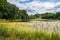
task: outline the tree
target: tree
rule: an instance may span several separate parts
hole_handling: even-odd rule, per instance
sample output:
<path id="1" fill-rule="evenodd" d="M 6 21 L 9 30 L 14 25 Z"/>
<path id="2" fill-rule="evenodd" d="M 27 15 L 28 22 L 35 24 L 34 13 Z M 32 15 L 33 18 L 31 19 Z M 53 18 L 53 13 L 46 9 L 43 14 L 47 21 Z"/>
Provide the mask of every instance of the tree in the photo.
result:
<path id="1" fill-rule="evenodd" d="M 28 15 L 26 10 L 22 10 L 20 11 L 21 13 L 21 21 L 27 21 L 28 19 Z"/>
<path id="2" fill-rule="evenodd" d="M 55 19 L 55 14 L 53 13 L 46 13 L 44 14 L 43 14 L 42 18 L 45 19 Z"/>
<path id="3" fill-rule="evenodd" d="M 0 11 L 0 20 L 2 17 L 2 13 Z"/>
<path id="4" fill-rule="evenodd" d="M 9 3 L 5 0 L 0 0 L 0 18 L 4 19 L 11 20 L 21 19 L 23 21 L 27 21 L 27 17 L 28 15 L 26 10 L 21 10 L 17 7 L 16 6 Z"/>
<path id="5" fill-rule="evenodd" d="M 42 17 L 41 16 L 41 15 L 37 13 L 38 14 L 33 15 L 37 17 L 36 18 Z"/>
<path id="6" fill-rule="evenodd" d="M 56 17 L 57 19 L 60 15 L 60 12 L 56 12 Z"/>
<path id="7" fill-rule="evenodd" d="M 60 20 L 60 16 L 56 19 Z"/>
<path id="8" fill-rule="evenodd" d="M 37 17 L 34 15 L 30 15 L 29 14 L 28 19 L 35 19 Z"/>

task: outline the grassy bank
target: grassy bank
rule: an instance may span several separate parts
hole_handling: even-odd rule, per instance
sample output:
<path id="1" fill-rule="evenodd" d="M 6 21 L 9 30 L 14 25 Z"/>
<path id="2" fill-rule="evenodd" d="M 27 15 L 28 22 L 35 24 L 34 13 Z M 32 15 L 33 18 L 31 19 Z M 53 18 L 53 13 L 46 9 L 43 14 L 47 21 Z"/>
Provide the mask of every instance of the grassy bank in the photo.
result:
<path id="1" fill-rule="evenodd" d="M 28 27 L 26 30 L 24 28 L 20 30 L 19 30 L 15 27 L 11 26 L 13 27 L 7 27 L 6 25 L 2 24 L 0 24 L 0 40 L 60 40 L 60 35 L 57 33 L 53 33 L 43 32 L 31 29 L 30 28 L 30 31 Z"/>

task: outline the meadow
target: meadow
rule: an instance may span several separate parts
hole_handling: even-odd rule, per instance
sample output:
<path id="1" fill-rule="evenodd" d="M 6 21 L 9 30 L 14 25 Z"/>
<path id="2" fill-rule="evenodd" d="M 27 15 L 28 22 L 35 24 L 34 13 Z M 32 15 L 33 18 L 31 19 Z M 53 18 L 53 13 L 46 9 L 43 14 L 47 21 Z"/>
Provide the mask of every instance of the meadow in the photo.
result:
<path id="1" fill-rule="evenodd" d="M 34 14 L 31 15 L 29 15 L 29 13 L 34 11 L 36 7 L 34 7 L 34 5 L 32 5 L 34 8 L 32 8 L 32 9 L 34 9 L 34 10 L 31 11 L 31 10 L 25 10 L 27 8 L 31 9 L 31 8 L 29 8 L 29 4 L 28 7 L 26 7 L 27 5 L 24 6 L 23 4 L 25 4 L 25 2 L 31 2 L 29 3 L 31 5 L 30 3 L 32 3 L 33 0 L 26 1 L 24 0 L 24 3 L 21 1 L 21 2 L 20 1 L 17 1 L 18 0 L 12 1 L 12 0 L 10 0 L 12 3 L 8 2 L 7 0 L 0 0 L 0 40 L 60 40 L 60 22 L 54 22 L 52 21 L 52 22 L 48 22 L 45 20 L 45 21 L 40 21 L 40 19 L 49 19 L 49 20 L 52 19 L 52 20 L 60 20 L 60 12 L 58 12 L 57 11 L 53 13 L 48 12 L 46 13 L 43 11 L 43 14 L 41 13 L 41 10 L 40 10 L 40 13 L 37 13 L 37 10 L 35 15 L 35 11 Z M 44 9 L 43 6 L 45 6 L 45 4 L 43 3 L 44 5 L 41 5 L 42 9 Z M 51 8 L 46 6 L 46 8 L 50 9 Z M 19 5 L 19 7 L 15 5 L 16 4 Z M 19 7 L 21 6 L 22 10 Z M 20 4 L 23 3 L 22 5 L 19 5 Z M 23 8 L 23 7 L 26 7 L 26 8 Z M 15 1 L 17 1 L 17 3 Z M 35 3 L 35 1 L 33 3 Z M 37 3 L 39 3 L 38 1 Z M 36 4 L 37 6 L 39 6 Z M 38 7 L 39 9 L 41 9 Z M 18 2 L 20 2 L 18 3 Z M 23 7 L 22 6 L 23 5 Z M 46 10 L 46 11 L 48 11 Z M 13 3 L 14 2 L 14 3 Z M 50 4 L 50 3 L 49 3 Z M 30 6 L 31 7 L 31 6 Z M 29 12 L 28 12 L 29 11 Z M 38 20 L 38 21 L 37 21 Z"/>
<path id="2" fill-rule="evenodd" d="M 60 40 L 60 33 L 59 35 L 60 28 L 59 30 L 60 26 L 59 27 L 60 23 L 58 22 L 47 22 L 37 21 L 23 22 L 11 22 L 3 20 L 3 22 L 1 19 L 0 24 L 0 40 Z"/>

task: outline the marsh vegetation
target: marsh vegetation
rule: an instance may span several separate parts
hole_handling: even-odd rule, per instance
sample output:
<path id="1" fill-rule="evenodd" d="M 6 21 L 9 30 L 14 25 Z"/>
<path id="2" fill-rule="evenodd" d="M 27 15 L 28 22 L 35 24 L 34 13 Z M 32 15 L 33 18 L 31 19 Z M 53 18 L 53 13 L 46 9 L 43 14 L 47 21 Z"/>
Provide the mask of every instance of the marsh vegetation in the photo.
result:
<path id="1" fill-rule="evenodd" d="M 13 5 L 7 2 L 7 0 L 0 0 L 0 40 L 60 40 L 60 21 L 58 21 L 58 20 L 60 20 L 60 12 L 56 12 L 56 13 L 49 13 L 47 12 L 48 13 L 40 14 L 39 12 L 38 14 L 34 14 L 34 15 L 28 15 L 27 11 L 26 10 L 21 10 L 17 7 L 15 5 Z M 55 22 L 54 20 L 57 20 L 57 22 Z M 41 19 L 43 19 L 41 20 Z M 47 20 L 46 20 L 47 19 Z M 53 21 L 52 20 L 53 20 Z"/>

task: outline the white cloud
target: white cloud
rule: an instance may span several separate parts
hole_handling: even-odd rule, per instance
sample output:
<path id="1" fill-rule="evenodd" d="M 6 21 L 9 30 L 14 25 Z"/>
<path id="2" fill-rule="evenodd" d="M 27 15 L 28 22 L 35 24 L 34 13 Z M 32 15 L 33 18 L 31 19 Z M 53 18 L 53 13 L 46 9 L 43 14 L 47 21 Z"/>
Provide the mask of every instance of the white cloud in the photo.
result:
<path id="1" fill-rule="evenodd" d="M 16 0 L 22 2 L 28 1 L 30 0 Z"/>
<path id="2" fill-rule="evenodd" d="M 30 0 L 6 0 L 8 1 L 12 1 L 10 2 L 14 1 L 18 2 L 16 1 L 21 2 L 25 2 Z"/>
<path id="3" fill-rule="evenodd" d="M 60 2 L 55 3 L 53 2 L 42 2 L 38 0 L 35 0 L 31 2 L 27 3 L 23 4 L 25 3 L 21 4 L 20 2 L 25 2 L 30 0 L 6 0 L 12 4 L 16 5 L 16 6 L 20 8 L 18 9 L 24 9 L 28 11 L 28 13 L 32 13 L 30 14 L 36 13 L 40 13 L 49 12 L 60 11 L 60 7 L 58 8 L 56 7 L 60 5 Z"/>

